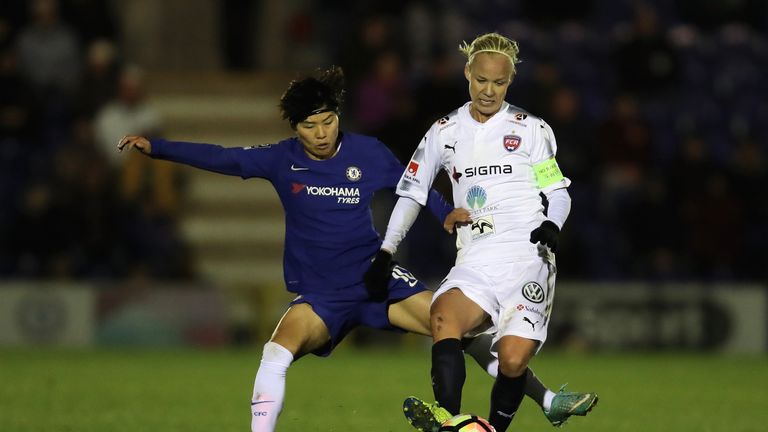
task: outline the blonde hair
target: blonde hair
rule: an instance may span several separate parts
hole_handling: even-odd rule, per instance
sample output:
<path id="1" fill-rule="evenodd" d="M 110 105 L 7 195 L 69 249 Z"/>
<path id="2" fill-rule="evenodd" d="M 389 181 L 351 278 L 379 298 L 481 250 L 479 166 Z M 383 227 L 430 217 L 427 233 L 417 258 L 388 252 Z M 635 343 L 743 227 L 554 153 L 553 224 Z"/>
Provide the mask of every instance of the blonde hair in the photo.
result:
<path id="1" fill-rule="evenodd" d="M 464 40 L 459 46 L 459 50 L 467 57 L 467 66 L 471 65 L 476 55 L 483 52 L 490 53 L 496 53 L 504 55 L 509 58 L 512 68 L 512 75 L 516 73 L 516 65 L 522 61 L 518 59 L 519 49 L 517 42 L 497 33 L 494 32 L 481 35 L 477 37 L 469 44 Z"/>

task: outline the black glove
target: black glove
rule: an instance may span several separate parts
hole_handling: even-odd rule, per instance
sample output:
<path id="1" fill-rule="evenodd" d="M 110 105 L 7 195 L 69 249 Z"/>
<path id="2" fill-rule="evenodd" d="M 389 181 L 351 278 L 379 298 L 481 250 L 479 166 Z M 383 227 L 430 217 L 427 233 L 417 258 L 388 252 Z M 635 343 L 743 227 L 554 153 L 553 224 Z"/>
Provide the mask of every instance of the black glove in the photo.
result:
<path id="1" fill-rule="evenodd" d="M 560 230 L 555 223 L 548 220 L 545 220 L 540 226 L 532 231 L 530 237 L 530 242 L 535 244 L 539 242 L 544 245 L 548 246 L 552 252 L 556 252 L 558 244 Z"/>
<path id="2" fill-rule="evenodd" d="M 393 265 L 392 259 L 392 255 L 388 252 L 384 250 L 379 250 L 369 268 L 364 275 L 364 283 L 370 299 L 375 302 L 381 302 L 387 299 L 388 295 L 388 285 Z"/>

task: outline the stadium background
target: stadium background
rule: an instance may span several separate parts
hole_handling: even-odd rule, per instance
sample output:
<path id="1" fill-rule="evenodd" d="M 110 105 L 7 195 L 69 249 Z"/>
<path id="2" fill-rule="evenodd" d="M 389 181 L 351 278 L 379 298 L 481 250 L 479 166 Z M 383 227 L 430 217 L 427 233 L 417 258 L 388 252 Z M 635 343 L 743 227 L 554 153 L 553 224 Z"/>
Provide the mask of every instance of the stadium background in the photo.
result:
<path id="1" fill-rule="evenodd" d="M 568 380 L 578 388 L 593 386 L 605 396 L 594 418 L 570 425 L 577 430 L 759 430 L 766 422 L 765 355 L 768 344 L 768 261 L 763 245 L 768 237 L 768 74 L 768 2 L 758 0 L 592 1 L 432 1 L 388 2 L 201 0 L 5 0 L 0 7 L 0 381 L 8 383 L 0 393 L 0 430 L 242 429 L 240 401 L 249 391 L 259 352 L 290 298 L 284 291 L 281 272 L 282 210 L 268 182 L 222 177 L 114 151 L 115 141 L 128 132 L 239 146 L 273 142 L 291 133 L 277 112 L 277 99 L 290 80 L 318 66 L 342 65 L 349 81 L 342 128 L 378 136 L 405 162 L 431 122 L 462 104 L 468 97 L 457 43 L 494 29 L 519 41 L 523 62 L 506 100 L 548 120 L 559 141 L 559 163 L 572 182 L 573 207 L 558 256 L 558 294 L 549 344 L 534 365 L 551 387 Z M 307 358 L 291 369 L 286 430 L 345 430 L 350 427 L 405 431 L 395 405 L 408 393 L 428 394 L 428 340 L 359 330 L 330 361 Z M 428 215 L 417 222 L 397 258 L 433 287 L 447 272 L 454 255 L 453 242 Z M 323 406 L 310 391 L 319 375 L 336 376 L 340 401 Z M 367 378 L 369 361 L 382 368 L 388 388 L 371 396 L 351 384 Z M 184 399 L 188 376 L 197 376 L 217 401 Z M 383 231 L 394 197 L 381 194 L 374 207 L 377 227 Z M 486 383 L 468 387 L 468 406 L 483 413 Z M 547 427 L 529 406 L 518 421 L 525 428 Z M 130 377 L 94 387 L 97 376 L 124 373 Z M 164 379 L 168 390 L 153 394 L 154 382 Z M 371 407 L 395 406 L 394 414 L 384 415 Z M 164 415 L 158 407 L 174 400 L 174 411 Z M 121 404 L 120 397 L 144 400 L 145 404 Z M 416 390 L 391 382 L 421 382 Z M 35 406 L 43 406 L 52 416 L 37 415 Z M 189 420 L 184 407 L 203 414 Z M 449 196 L 445 178 L 437 184 Z"/>

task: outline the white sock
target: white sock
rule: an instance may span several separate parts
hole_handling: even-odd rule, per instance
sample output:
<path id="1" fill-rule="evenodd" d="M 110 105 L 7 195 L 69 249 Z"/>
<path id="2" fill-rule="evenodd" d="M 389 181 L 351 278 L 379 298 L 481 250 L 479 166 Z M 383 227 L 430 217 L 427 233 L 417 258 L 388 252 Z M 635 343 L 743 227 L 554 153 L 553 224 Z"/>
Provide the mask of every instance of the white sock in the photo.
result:
<path id="1" fill-rule="evenodd" d="M 542 408 L 546 411 L 548 412 L 550 410 L 552 401 L 554 397 L 556 394 L 550 390 L 547 390 L 544 396 Z"/>
<path id="2" fill-rule="evenodd" d="M 251 403 L 252 420 L 251 427 L 251 432 L 273 432 L 283 405 L 285 390 L 285 382 L 287 370 L 293 360 L 293 354 L 288 350 L 275 342 L 267 342 L 264 347 L 261 363 L 256 375 Z"/>
<path id="3" fill-rule="evenodd" d="M 491 348 L 493 337 L 487 334 L 482 334 L 469 339 L 463 339 L 462 342 L 464 352 L 472 357 L 478 364 L 482 368 L 493 378 L 496 378 L 498 373 L 498 360 L 491 351 Z"/>
<path id="4" fill-rule="evenodd" d="M 497 377 L 499 364 L 498 359 L 493 359 L 486 367 L 486 371 L 491 377 L 495 379 Z"/>

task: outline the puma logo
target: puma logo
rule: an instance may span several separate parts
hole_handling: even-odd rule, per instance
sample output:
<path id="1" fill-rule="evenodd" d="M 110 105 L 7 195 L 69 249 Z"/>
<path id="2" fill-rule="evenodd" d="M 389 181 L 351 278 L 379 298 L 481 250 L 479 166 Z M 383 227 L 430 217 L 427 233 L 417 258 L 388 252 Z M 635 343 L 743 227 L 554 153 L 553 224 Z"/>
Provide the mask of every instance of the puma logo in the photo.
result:
<path id="1" fill-rule="evenodd" d="M 541 321 L 532 322 L 528 317 L 523 317 L 523 320 L 528 323 L 532 326 L 532 330 L 536 331 L 535 330 L 535 324 L 537 324 Z"/>
<path id="2" fill-rule="evenodd" d="M 444 146 L 445 149 L 449 149 L 453 151 L 455 155 L 456 151 L 455 149 L 456 143 L 456 141 L 453 146 L 445 145 Z"/>

